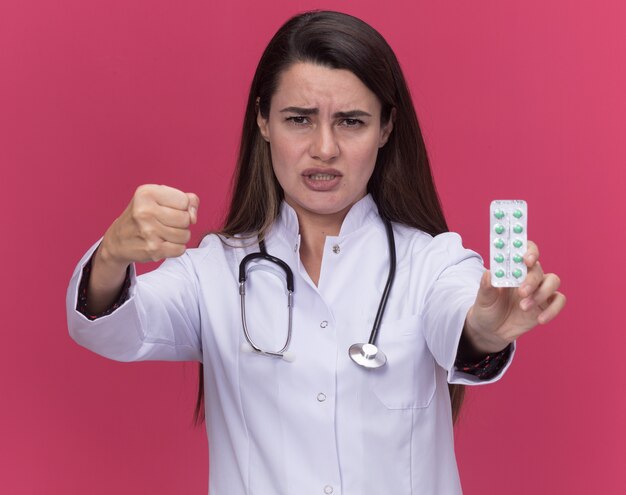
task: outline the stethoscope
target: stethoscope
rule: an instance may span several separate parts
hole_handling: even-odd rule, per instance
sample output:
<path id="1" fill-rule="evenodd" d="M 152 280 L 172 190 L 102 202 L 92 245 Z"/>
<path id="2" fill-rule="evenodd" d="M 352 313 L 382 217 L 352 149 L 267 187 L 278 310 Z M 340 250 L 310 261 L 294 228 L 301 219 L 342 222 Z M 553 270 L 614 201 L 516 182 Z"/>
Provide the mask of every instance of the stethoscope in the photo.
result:
<path id="1" fill-rule="evenodd" d="M 259 240 L 259 252 L 252 253 L 244 257 L 239 266 L 239 291 L 241 303 L 241 315 L 244 334 L 246 341 L 242 347 L 243 351 L 252 352 L 271 357 L 280 358 L 290 362 L 296 357 L 288 351 L 292 334 L 292 319 L 294 284 L 294 278 L 292 270 L 284 261 L 267 253 L 264 240 Z M 280 267 L 285 274 L 286 280 L 288 315 L 288 328 L 286 341 L 281 349 L 276 351 L 269 351 L 258 346 L 253 342 L 249 332 L 246 320 L 245 299 L 246 292 L 245 287 L 247 279 L 247 264 L 258 259 L 265 260 Z M 350 358 L 357 364 L 366 368 L 377 368 L 385 365 L 387 360 L 385 355 L 376 345 L 376 341 L 382 319 L 396 271 L 396 262 L 395 241 L 391 223 L 388 219 L 382 218 L 385 226 L 389 248 L 390 257 L 388 278 L 382 295 L 368 343 L 357 343 L 350 346 L 349 351 Z"/>

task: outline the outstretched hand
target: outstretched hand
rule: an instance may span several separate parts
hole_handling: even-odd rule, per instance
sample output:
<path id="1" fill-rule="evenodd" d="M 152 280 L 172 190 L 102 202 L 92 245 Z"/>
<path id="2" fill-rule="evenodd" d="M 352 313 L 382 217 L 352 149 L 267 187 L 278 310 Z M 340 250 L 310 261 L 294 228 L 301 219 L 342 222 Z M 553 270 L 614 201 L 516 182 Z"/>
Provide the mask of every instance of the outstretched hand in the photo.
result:
<path id="1" fill-rule="evenodd" d="M 191 237 L 190 225 L 196 223 L 199 198 L 195 193 L 187 193 L 165 185 L 147 184 L 138 187 L 126 209 L 113 223 L 105 233 L 99 254 L 123 266 L 133 262 L 158 261 L 165 258 L 176 257 L 183 254 Z"/>
<path id="2" fill-rule="evenodd" d="M 465 335 L 477 352 L 488 353 L 501 351 L 513 341 L 539 324 L 544 324 L 555 318 L 563 308 L 566 302 L 566 297 L 558 291 L 560 280 L 558 276 L 551 273 L 545 274 L 538 260 L 539 252 L 536 243 L 528 240 L 528 249 L 524 256 L 524 262 L 528 268 L 526 279 L 519 288 L 499 288 L 491 286 L 489 270 L 483 274 L 475 303 L 470 309 L 466 318 L 464 331 Z"/>

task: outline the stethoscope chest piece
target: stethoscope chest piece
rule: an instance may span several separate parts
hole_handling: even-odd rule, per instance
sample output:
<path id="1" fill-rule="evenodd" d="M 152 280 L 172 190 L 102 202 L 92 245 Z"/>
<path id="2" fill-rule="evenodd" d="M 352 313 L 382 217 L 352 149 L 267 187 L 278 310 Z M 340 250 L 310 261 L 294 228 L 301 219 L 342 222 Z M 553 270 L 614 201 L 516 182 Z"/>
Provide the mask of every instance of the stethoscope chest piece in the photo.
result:
<path id="1" fill-rule="evenodd" d="M 349 351 L 350 358 L 357 364 L 366 368 L 379 368 L 386 364 L 386 355 L 374 345 L 369 343 L 359 343 L 350 346 Z"/>

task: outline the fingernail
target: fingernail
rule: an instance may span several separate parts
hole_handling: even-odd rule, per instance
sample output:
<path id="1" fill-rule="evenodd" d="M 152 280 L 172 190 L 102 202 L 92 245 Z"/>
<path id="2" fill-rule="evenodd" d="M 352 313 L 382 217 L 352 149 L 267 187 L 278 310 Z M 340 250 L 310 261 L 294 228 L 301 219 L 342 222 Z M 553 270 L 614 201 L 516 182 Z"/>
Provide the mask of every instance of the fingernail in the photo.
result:
<path id="1" fill-rule="evenodd" d="M 191 222 L 194 224 L 196 223 L 197 219 L 197 211 L 196 207 L 192 206 L 190 206 L 189 210 L 191 218 Z"/>
<path id="2" fill-rule="evenodd" d="M 536 258 L 536 256 L 532 254 L 530 255 L 528 255 L 527 260 L 530 264 L 533 264 L 535 262 Z"/>

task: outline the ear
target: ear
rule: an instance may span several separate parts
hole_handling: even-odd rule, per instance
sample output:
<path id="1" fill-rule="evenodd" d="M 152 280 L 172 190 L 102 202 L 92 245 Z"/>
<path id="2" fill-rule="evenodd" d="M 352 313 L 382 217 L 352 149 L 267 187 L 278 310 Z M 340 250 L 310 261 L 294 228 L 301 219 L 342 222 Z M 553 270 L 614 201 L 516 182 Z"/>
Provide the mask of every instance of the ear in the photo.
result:
<path id="1" fill-rule="evenodd" d="M 383 147 L 387 142 L 390 136 L 393 129 L 396 116 L 396 108 L 394 107 L 391 111 L 390 117 L 388 121 L 381 129 L 379 144 L 379 148 Z"/>
<path id="2" fill-rule="evenodd" d="M 257 97 L 256 104 L 256 110 L 257 124 L 259 128 L 261 134 L 264 139 L 269 143 L 269 136 L 268 119 L 263 118 L 259 109 L 259 103 L 260 99 Z"/>

